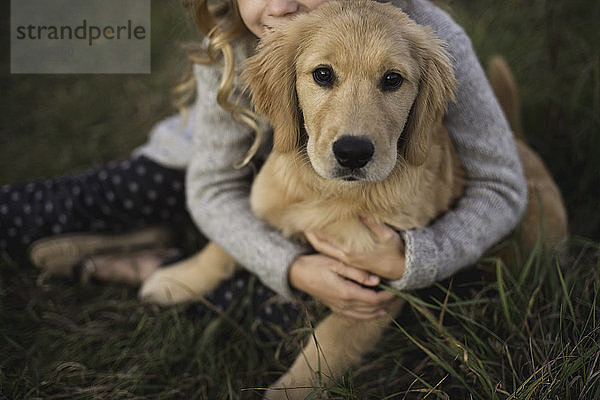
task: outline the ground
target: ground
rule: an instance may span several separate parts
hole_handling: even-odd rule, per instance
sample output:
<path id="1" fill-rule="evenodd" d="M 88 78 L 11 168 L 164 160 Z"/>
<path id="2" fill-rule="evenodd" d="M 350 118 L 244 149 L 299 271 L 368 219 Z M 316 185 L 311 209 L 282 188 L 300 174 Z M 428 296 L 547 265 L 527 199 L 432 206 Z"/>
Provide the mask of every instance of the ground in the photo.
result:
<path id="1" fill-rule="evenodd" d="M 559 263 L 539 248 L 530 257 L 514 249 L 515 261 L 504 266 L 491 259 L 431 289 L 404 295 L 410 304 L 386 335 L 379 348 L 363 367 L 350 372 L 331 393 L 332 398 L 414 398 L 541 399 L 600 398 L 600 310 L 598 300 L 600 293 L 600 217 L 597 190 L 600 170 L 600 58 L 597 22 L 600 18 L 600 3 L 587 1 L 453 0 L 439 2 L 465 27 L 483 64 L 493 54 L 503 54 L 513 69 L 521 90 L 525 136 L 547 163 L 564 194 L 574 236 L 567 261 Z M 57 278 L 38 280 L 38 271 L 24 263 L 3 259 L 0 267 L 0 398 L 253 398 L 287 366 L 301 339 L 275 329 L 257 330 L 248 312 L 251 295 L 243 297 L 237 309 L 199 319 L 190 319 L 186 306 L 162 309 L 139 304 L 134 289 L 94 283 L 84 285 Z M 178 45 L 195 37 L 193 28 L 179 1 L 152 1 L 152 74 L 142 75 L 10 75 L 8 56 L 2 59 L 0 118 L 0 184 L 74 172 L 126 155 L 144 140 L 153 123 L 174 112 L 169 92 L 188 66 Z M 3 5 L 1 27 L 8 32 L 9 17 L 8 3 Z M 299 331 L 309 332 L 307 319 L 298 322 Z M 1 43 L 3 55 L 10 54 L 7 39 Z"/>

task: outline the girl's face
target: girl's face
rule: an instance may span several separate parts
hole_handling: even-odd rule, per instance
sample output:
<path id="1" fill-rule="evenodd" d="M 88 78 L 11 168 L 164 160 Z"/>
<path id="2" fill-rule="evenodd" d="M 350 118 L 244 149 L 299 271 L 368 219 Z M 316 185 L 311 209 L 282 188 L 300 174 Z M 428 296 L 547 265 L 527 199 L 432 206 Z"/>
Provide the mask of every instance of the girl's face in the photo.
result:
<path id="1" fill-rule="evenodd" d="M 311 11 L 328 0 L 237 0 L 240 15 L 247 28 L 258 37 L 260 38 L 271 31 L 278 25 L 285 23 L 298 14 Z"/>

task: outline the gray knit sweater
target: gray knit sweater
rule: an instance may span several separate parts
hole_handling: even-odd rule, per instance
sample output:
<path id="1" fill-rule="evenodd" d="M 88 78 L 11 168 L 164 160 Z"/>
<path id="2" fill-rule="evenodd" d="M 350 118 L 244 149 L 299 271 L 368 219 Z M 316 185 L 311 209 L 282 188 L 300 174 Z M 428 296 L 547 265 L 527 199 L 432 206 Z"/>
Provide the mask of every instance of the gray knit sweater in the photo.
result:
<path id="1" fill-rule="evenodd" d="M 447 212 L 429 227 L 401 232 L 406 244 L 406 263 L 403 278 L 390 283 L 397 289 L 406 290 L 426 287 L 473 263 L 491 246 L 514 228 L 525 207 L 527 191 L 512 134 L 465 33 L 447 14 L 426 0 L 393 1 L 418 23 L 432 27 L 439 37 L 447 43 L 459 84 L 456 102 L 450 104 L 444 123 L 453 141 L 465 171 L 467 180 L 465 193 L 454 209 Z M 149 142 L 136 151 L 166 166 L 186 169 L 186 186 L 189 211 L 202 232 L 225 249 L 241 264 L 254 273 L 267 285 L 286 298 L 292 298 L 287 276 L 288 268 L 297 257 L 310 251 L 306 247 L 287 239 L 252 214 L 249 204 L 249 194 L 253 172 L 250 167 L 235 169 L 234 164 L 243 158 L 252 140 L 252 132 L 245 126 L 236 122 L 216 104 L 216 95 L 220 74 L 218 67 L 196 65 L 195 69 L 198 97 L 187 120 L 178 115 L 160 122 L 153 130 Z M 251 50 L 241 45 L 236 48 L 238 59 L 244 59 Z"/>

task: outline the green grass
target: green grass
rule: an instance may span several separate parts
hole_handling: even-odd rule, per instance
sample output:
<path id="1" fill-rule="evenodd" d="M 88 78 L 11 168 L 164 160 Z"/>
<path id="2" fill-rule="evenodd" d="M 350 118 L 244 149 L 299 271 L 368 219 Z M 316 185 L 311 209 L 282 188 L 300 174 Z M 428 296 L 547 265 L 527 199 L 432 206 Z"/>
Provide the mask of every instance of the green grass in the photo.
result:
<path id="1" fill-rule="evenodd" d="M 452 1 L 447 2 L 452 13 L 468 32 L 483 63 L 493 53 L 505 56 L 514 70 L 521 90 L 525 135 L 548 164 L 564 194 L 574 235 L 568 256 L 561 264 L 539 248 L 529 256 L 513 246 L 514 260 L 505 265 L 492 258 L 432 288 L 402 295 L 409 304 L 364 364 L 349 373 L 331 390 L 331 398 L 371 399 L 600 399 L 600 223 L 597 188 L 600 175 L 600 33 L 595 25 L 600 17 L 600 3 L 588 1 Z M 201 320 L 190 319 L 182 306 L 164 309 L 140 305 L 133 289 L 94 283 L 83 285 L 55 278 L 40 280 L 35 269 L 5 259 L 0 264 L 0 398 L 88 399 L 93 398 L 197 398 L 222 399 L 254 398 L 289 365 L 306 330 L 297 335 L 266 328 L 259 333 L 252 322 L 250 295 L 240 299 L 238 305 L 221 315 L 210 315 Z M 0 184 L 77 171 L 127 154 L 143 141 L 152 124 L 172 112 L 169 91 L 187 65 L 176 44 L 192 34 L 178 1 L 153 1 L 152 28 L 152 75 L 9 75 L 7 58 L 2 58 L 2 100 L 0 104 Z M 8 5 L 4 5 L 2 30 L 8 30 Z M 2 41 L 2 52 L 8 56 L 8 43 Z"/>

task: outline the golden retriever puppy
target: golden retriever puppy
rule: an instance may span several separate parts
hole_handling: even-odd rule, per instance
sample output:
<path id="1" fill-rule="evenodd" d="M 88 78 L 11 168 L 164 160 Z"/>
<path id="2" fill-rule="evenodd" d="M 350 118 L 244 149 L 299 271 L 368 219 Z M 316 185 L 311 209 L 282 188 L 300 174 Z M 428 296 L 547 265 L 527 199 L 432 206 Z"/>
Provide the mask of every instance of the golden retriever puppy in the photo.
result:
<path id="1" fill-rule="evenodd" d="M 295 19 L 267 37 L 262 43 L 257 54 L 249 59 L 243 76 L 248 84 L 255 108 L 269 119 L 274 129 L 273 149 L 252 186 L 251 203 L 254 212 L 289 237 L 302 238 L 304 231 L 322 232 L 343 247 L 367 250 L 376 244 L 372 234 L 359 220 L 358 215 L 369 215 L 399 230 L 423 227 L 450 207 L 461 194 L 464 183 L 461 165 L 441 121 L 456 85 L 451 63 L 440 41 L 429 28 L 418 25 L 398 8 L 368 0 L 330 2 L 315 11 Z M 356 320 L 332 313 L 317 325 L 314 334 L 288 371 L 265 393 L 268 398 L 303 398 L 316 383 L 336 379 L 374 347 L 391 318 L 399 312 L 403 301 L 399 299 L 389 306 L 389 316 L 371 320 Z M 166 269 L 142 289 L 152 300 L 164 303 L 191 300 L 213 289 L 220 281 L 233 273 L 235 262 L 212 242 L 200 253 L 175 267 Z M 558 190 L 540 193 L 559 204 L 565 224 L 558 234 L 566 233 L 566 219 Z M 534 166 L 538 180 L 555 185 L 541 163 Z M 525 157 L 532 151 L 522 146 Z M 316 376 L 320 365 L 323 373 L 320 378 Z"/>

